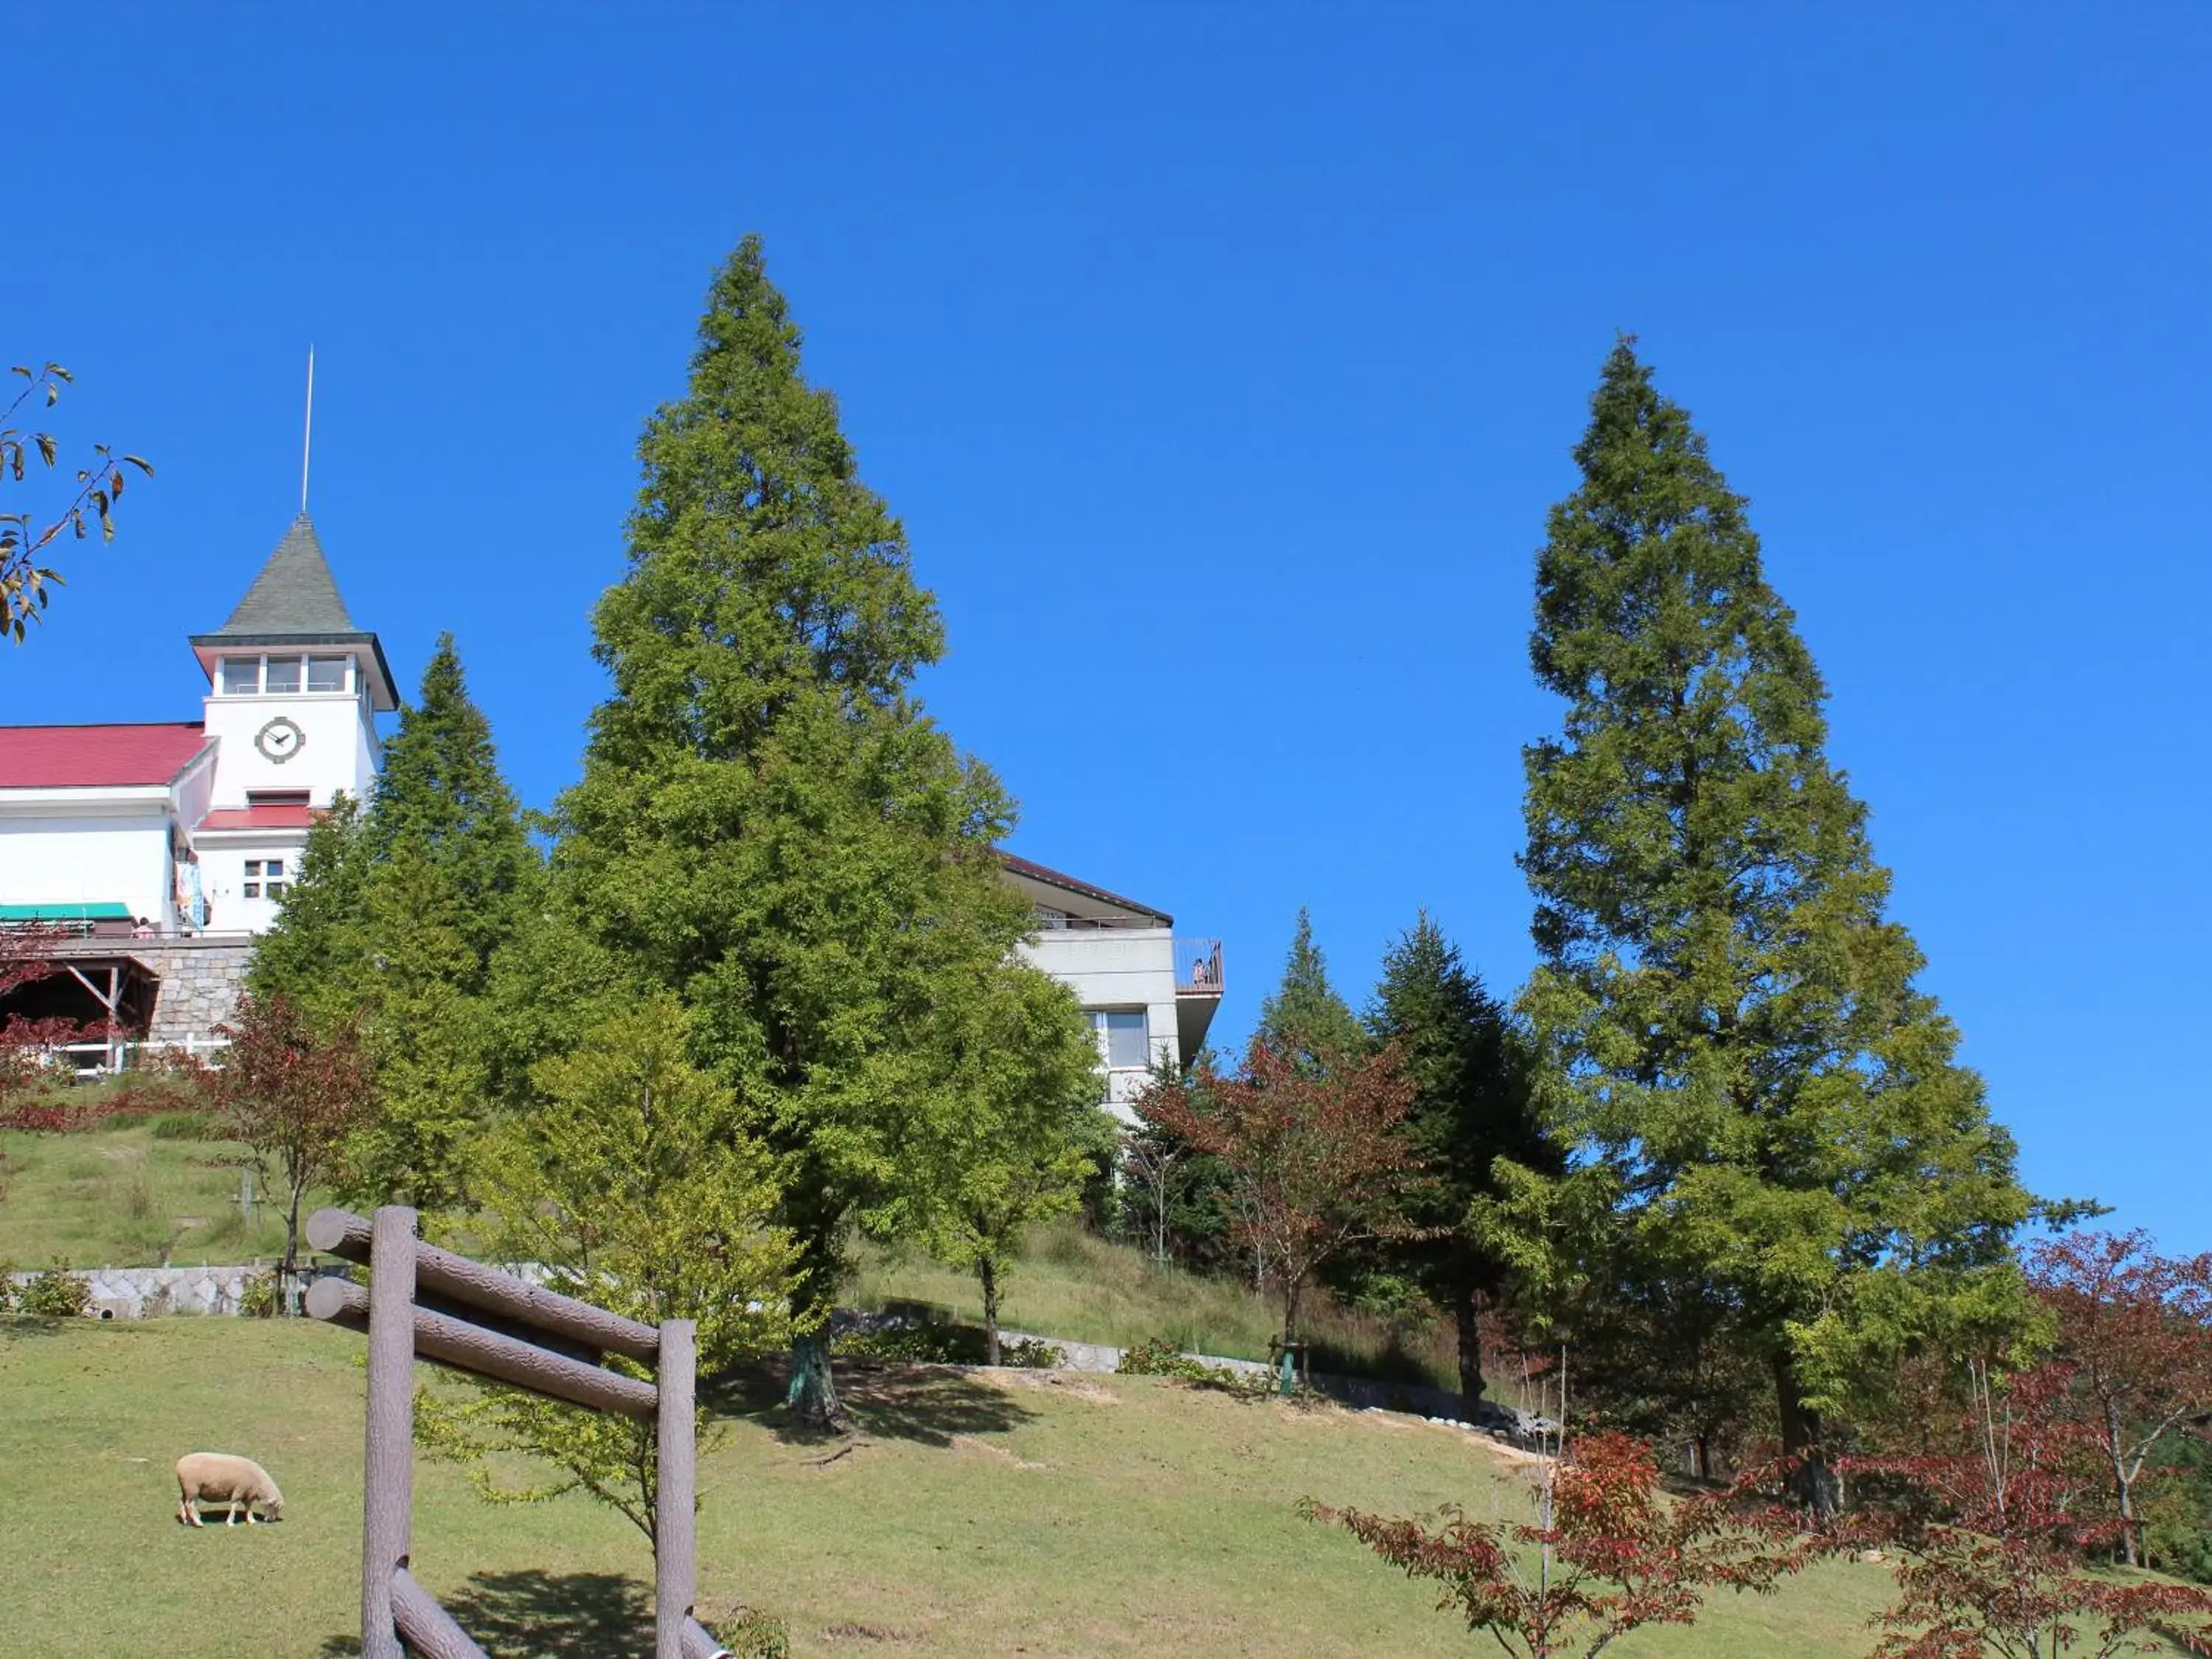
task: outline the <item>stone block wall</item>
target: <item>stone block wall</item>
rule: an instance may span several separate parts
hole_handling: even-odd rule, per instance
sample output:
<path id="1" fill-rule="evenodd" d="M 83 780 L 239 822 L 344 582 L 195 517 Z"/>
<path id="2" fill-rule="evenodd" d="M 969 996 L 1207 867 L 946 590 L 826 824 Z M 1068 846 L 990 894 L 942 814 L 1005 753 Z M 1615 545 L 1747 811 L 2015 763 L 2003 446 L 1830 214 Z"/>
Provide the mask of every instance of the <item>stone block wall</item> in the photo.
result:
<path id="1" fill-rule="evenodd" d="M 254 948 L 249 935 L 131 941 L 129 951 L 160 979 L 148 1040 L 156 1045 L 181 1044 L 187 1036 L 201 1040 L 210 1036 L 215 1025 L 232 1018 Z"/>

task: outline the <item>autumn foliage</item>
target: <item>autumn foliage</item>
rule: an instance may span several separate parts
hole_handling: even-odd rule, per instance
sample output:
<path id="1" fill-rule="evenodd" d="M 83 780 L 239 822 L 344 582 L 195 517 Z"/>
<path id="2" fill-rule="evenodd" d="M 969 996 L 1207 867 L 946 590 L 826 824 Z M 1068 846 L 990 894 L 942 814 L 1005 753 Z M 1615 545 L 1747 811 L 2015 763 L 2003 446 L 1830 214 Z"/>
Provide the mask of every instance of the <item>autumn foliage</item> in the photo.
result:
<path id="1" fill-rule="evenodd" d="M 2080 1384 L 2073 1364 L 2055 1361 L 2008 1377 L 1974 1367 L 1970 1411 L 1948 1431 L 1946 1447 L 1918 1456 L 1850 1460 L 1844 1467 L 1871 1499 L 1826 1539 L 1830 1550 L 1878 1549 L 1889 1558 L 1900 1596 L 1876 1619 L 1882 1633 L 1873 1659 L 2039 1659 L 2165 1651 L 2168 1641 L 2192 1652 L 2212 1653 L 2212 1591 L 2084 1570 L 2084 1557 L 2114 1542 L 2120 1522 L 2101 1502 L 2097 1436 L 2073 1409 Z"/>
<path id="2" fill-rule="evenodd" d="M 1285 1340 L 1296 1340 L 1302 1291 L 1322 1265 L 1356 1242 L 1403 1233 L 1402 1200 L 1419 1178 L 1417 1164 L 1398 1132 L 1414 1097 L 1394 1047 L 1374 1054 L 1340 1056 L 1326 1068 L 1308 1065 L 1262 1039 L 1255 1039 L 1239 1070 L 1223 1074 L 1204 1061 L 1188 1081 L 1156 1084 L 1132 1103 L 1146 1122 L 1222 1161 L 1229 1174 L 1233 1205 L 1232 1237 L 1283 1301 Z"/>
<path id="3" fill-rule="evenodd" d="M 2030 1281 L 2057 1320 L 2060 1350 L 2072 1365 L 2072 1384 L 2063 1404 L 2087 1440 L 2102 1474 L 2120 1555 L 2130 1565 L 2142 1562 L 2141 1486 L 2160 1446 L 2191 1419 L 2212 1413 L 2212 1254 L 2172 1259 L 2157 1255 L 2148 1235 L 2139 1231 L 2120 1235 L 2085 1232 L 2034 1245 L 2026 1257 Z"/>
<path id="4" fill-rule="evenodd" d="M 28 1018 L 0 1015 L 0 1127 L 48 1133 L 70 1126 L 71 1115 L 66 1104 L 45 1097 L 44 1085 L 54 1079 L 53 1050 L 70 1043 L 101 1038 L 106 1028 L 63 1018 Z M 0 999 L 57 972 L 52 952 L 64 934 L 52 927 L 34 926 L 0 929 Z"/>
<path id="5" fill-rule="evenodd" d="M 208 1085 L 231 1134 L 248 1146 L 268 1183 L 286 1192 L 287 1241 L 283 1267 L 289 1273 L 296 1260 L 299 1208 L 307 1189 L 325 1183 L 338 1167 L 347 1134 L 365 1121 L 372 1108 L 373 1067 L 356 1034 L 345 1028 L 318 1031 L 289 997 L 242 997 L 234 1023 L 216 1027 L 217 1034 L 230 1038 L 220 1067 L 206 1072 Z"/>
<path id="6" fill-rule="evenodd" d="M 1789 1512 L 1753 1497 L 1753 1482 L 1676 1501 L 1661 1493 L 1657 1464 L 1645 1443 L 1618 1434 L 1598 1434 L 1577 1442 L 1571 1461 L 1548 1466 L 1532 1494 L 1533 1519 L 1526 1522 L 1481 1522 L 1452 1508 L 1431 1519 L 1437 1525 L 1302 1504 L 1309 1518 L 1342 1525 L 1410 1577 L 1441 1583 L 1440 1611 L 1453 1611 L 1506 1651 L 1531 1659 L 1599 1655 L 1626 1632 L 1649 1624 L 1693 1624 L 1706 1596 L 1716 1590 L 1765 1592 L 1814 1558 Z"/>

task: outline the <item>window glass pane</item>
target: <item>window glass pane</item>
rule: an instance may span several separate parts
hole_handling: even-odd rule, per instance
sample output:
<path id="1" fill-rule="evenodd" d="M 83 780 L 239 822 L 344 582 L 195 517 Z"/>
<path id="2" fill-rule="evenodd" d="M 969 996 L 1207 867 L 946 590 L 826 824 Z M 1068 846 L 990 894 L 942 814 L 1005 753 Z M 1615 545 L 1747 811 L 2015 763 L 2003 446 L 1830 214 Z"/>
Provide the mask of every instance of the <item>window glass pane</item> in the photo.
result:
<path id="1" fill-rule="evenodd" d="M 311 691 L 330 691 L 343 692 L 345 689 L 348 658 L 341 656 L 317 656 L 307 659 L 307 690 Z"/>
<path id="2" fill-rule="evenodd" d="M 301 690 L 301 663 L 300 659 L 271 657 L 268 659 L 265 688 L 268 692 L 297 692 Z"/>
<path id="3" fill-rule="evenodd" d="M 266 896 L 271 899 L 281 899 L 287 888 L 287 884 L 281 882 L 272 882 L 267 884 Z"/>
<path id="4" fill-rule="evenodd" d="M 221 690 L 223 695 L 251 695 L 258 691 L 260 665 L 259 658 L 225 657 L 221 662 Z"/>
<path id="5" fill-rule="evenodd" d="M 1146 1015 L 1143 1011 L 1108 1011 L 1104 1016 L 1108 1063 L 1113 1068 L 1141 1067 L 1148 1064 Z"/>
<path id="6" fill-rule="evenodd" d="M 245 865 L 245 874 L 249 878 L 258 878 L 261 872 L 261 863 L 258 860 L 247 860 Z"/>
<path id="7" fill-rule="evenodd" d="M 283 865 L 282 860 L 273 860 L 267 861 L 265 867 L 266 874 L 271 878 L 281 878 L 283 874 Z"/>
<path id="8" fill-rule="evenodd" d="M 249 898 L 259 897 L 259 885 L 257 882 L 249 881 L 243 884 L 243 896 Z"/>

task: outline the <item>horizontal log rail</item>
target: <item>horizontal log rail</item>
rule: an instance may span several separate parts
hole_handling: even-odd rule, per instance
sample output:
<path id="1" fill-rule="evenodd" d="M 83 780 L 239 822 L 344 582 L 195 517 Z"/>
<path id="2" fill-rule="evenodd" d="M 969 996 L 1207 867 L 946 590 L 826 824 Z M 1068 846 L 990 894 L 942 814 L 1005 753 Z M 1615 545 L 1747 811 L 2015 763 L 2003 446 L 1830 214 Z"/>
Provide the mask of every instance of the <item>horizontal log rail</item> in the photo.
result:
<path id="1" fill-rule="evenodd" d="M 422 1358 L 568 1401 L 652 1422 L 657 1415 L 658 1390 L 653 1383 L 590 1365 L 453 1316 L 416 1307 L 413 1310 L 413 1348 Z M 339 1279 L 324 1279 L 308 1288 L 306 1308 L 312 1316 L 367 1334 L 372 1298 L 362 1287 Z"/>
<path id="2" fill-rule="evenodd" d="M 651 1327 L 526 1282 L 501 1270 L 420 1242 L 415 1246 L 416 1285 L 444 1298 L 563 1339 L 579 1347 L 611 1352 L 650 1363 L 658 1356 L 659 1333 Z M 316 1249 L 362 1265 L 368 1262 L 371 1224 L 368 1218 L 337 1208 L 314 1212 L 307 1223 L 307 1237 Z"/>

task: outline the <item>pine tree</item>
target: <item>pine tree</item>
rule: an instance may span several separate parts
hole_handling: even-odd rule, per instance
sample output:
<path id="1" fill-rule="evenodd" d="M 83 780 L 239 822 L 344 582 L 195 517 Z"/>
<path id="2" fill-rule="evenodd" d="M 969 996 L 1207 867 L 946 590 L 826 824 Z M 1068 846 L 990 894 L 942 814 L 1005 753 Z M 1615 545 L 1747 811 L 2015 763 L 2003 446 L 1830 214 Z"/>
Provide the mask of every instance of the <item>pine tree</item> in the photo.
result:
<path id="1" fill-rule="evenodd" d="M 515 799 L 500 772 L 488 720 L 469 696 L 452 634 L 441 634 L 423 674 L 417 701 L 401 713 L 398 729 L 385 746 L 379 779 L 364 824 L 364 846 L 372 863 L 386 863 L 402 845 L 412 845 L 442 878 L 441 884 L 459 908 L 459 924 L 477 960 L 475 989 L 480 989 L 482 968 L 514 927 L 513 908 L 535 873 L 537 862 L 525 833 Z"/>
<path id="2" fill-rule="evenodd" d="M 1757 539 L 1684 410 L 1659 394 L 1626 339 L 1608 358 L 1577 457 L 1583 483 L 1553 510 L 1540 564 L 1532 659 L 1540 683 L 1568 701 L 1564 735 L 1528 749 L 1525 872 L 1538 902 L 1533 932 L 1543 961 L 1526 994 L 1552 1120 L 1577 1154 L 1580 1181 L 1604 1182 L 1612 1224 L 1589 1280 L 1636 1274 L 1692 1279 L 1733 1311 L 1729 1337 L 1771 1370 L 1785 1448 L 1811 1453 L 1869 1356 L 1924 1335 L 1962 1307 L 2007 1304 L 2018 1291 L 2008 1242 L 2033 1206 L 2014 1177 L 2014 1142 L 1989 1116 L 1979 1078 L 1955 1061 L 1956 1030 L 1915 981 L 1923 960 L 1905 929 L 1884 917 L 1891 879 L 1868 844 L 1865 811 L 1824 755 L 1826 689 L 1784 605 L 1764 579 Z"/>
<path id="3" fill-rule="evenodd" d="M 1030 920 L 1000 875 L 994 847 L 1011 825 L 1012 804 L 988 769 L 960 754 L 912 697 L 910 681 L 943 647 L 934 600 L 914 582 L 902 528 L 860 478 L 831 395 L 802 379 L 799 333 L 765 272 L 760 241 L 748 237 L 714 278 L 684 396 L 651 417 L 639 447 L 645 483 L 629 526 L 629 569 L 595 609 L 596 655 L 612 678 L 612 695 L 594 714 L 583 778 L 561 799 L 553 869 L 556 904 L 628 974 L 673 991 L 692 1013 L 694 1055 L 730 1087 L 787 1164 L 780 1218 L 800 1249 L 794 1329 L 813 1331 L 832 1306 L 849 1221 L 888 1214 L 914 1170 L 899 1152 L 957 1128 L 961 1114 L 948 1013 L 987 994 Z M 802 1334 L 795 1346 L 793 1404 L 808 1421 L 840 1420 L 819 1337 Z"/>
<path id="4" fill-rule="evenodd" d="M 343 800 L 316 823 L 276 923 L 258 945 L 249 982 L 258 993 L 289 995 L 322 1028 L 342 1023 L 356 1030 L 374 1068 L 374 1118 L 351 1137 L 338 1184 L 344 1195 L 365 1205 L 402 1200 L 434 1212 L 465 1203 L 473 1147 L 497 1100 L 521 1095 L 521 1064 L 502 1069 L 489 1017 L 490 959 L 522 920 L 540 872 L 513 795 L 499 773 L 487 720 L 468 697 L 458 655 L 450 635 L 441 635 L 419 692 L 385 748 L 379 782 L 365 807 Z"/>
<path id="5" fill-rule="evenodd" d="M 1504 1006 L 1490 995 L 1433 919 L 1425 910 L 1387 952 L 1367 1027 L 1378 1044 L 1396 1043 L 1415 1096 L 1402 1132 L 1427 1181 L 1408 1203 L 1407 1218 L 1421 1233 L 1396 1245 L 1391 1255 L 1437 1304 L 1451 1311 L 1457 1331 L 1461 1391 L 1470 1405 L 1484 1392 L 1480 1322 L 1482 1302 L 1502 1292 L 1508 1279 L 1504 1261 L 1471 1236 L 1466 1224 L 1472 1204 L 1495 1193 L 1492 1166 L 1500 1156 L 1547 1174 L 1556 1168 L 1534 1116 L 1522 1045 Z"/>
<path id="6" fill-rule="evenodd" d="M 1263 1001 L 1257 1030 L 1271 1047 L 1305 1066 L 1325 1068 L 1333 1059 L 1358 1057 L 1366 1050 L 1365 1035 L 1355 1014 L 1329 981 L 1324 955 L 1314 939 L 1309 911 L 1302 906 L 1279 988 Z"/>

